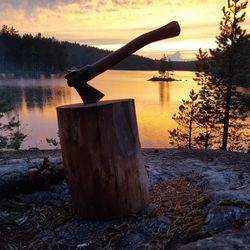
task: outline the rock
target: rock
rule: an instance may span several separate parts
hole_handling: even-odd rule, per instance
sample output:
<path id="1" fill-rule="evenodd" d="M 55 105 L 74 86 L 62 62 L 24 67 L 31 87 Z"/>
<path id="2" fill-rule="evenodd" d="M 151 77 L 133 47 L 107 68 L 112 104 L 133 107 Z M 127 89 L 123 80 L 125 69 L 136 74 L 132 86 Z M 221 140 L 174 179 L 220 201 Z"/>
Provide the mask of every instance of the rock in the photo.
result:
<path id="1" fill-rule="evenodd" d="M 152 214 L 156 204 L 151 204 L 145 211 L 122 220 L 105 222 L 84 220 L 75 215 L 70 204 L 71 199 L 65 179 L 57 183 L 47 183 L 46 171 L 44 171 L 45 177 L 42 181 L 45 189 L 30 189 L 28 193 L 11 196 L 8 189 L 2 192 L 1 183 L 15 183 L 20 176 L 25 180 L 30 172 L 40 168 L 44 157 L 48 157 L 53 170 L 62 167 L 60 151 L 50 151 L 14 152 L 0 153 L 0 192 L 8 194 L 11 199 L 0 199 L 0 223 L 1 228 L 0 237 L 0 248 L 9 242 L 15 242 L 23 249 L 27 249 L 31 246 L 35 249 L 53 249 L 58 248 L 75 249 L 77 245 L 84 243 L 88 244 L 87 249 L 135 249 L 161 249 L 166 248 L 186 250 L 201 249 L 221 250 L 228 249 L 250 249 L 250 154 L 245 154 L 215 150 L 162 149 L 144 149 L 143 152 L 145 164 L 152 184 L 160 180 L 169 181 L 183 180 L 202 191 L 196 201 L 190 203 L 190 207 L 186 214 L 175 220 L 170 220 L 171 215 L 163 216 L 157 216 Z M 25 233 L 22 227 L 31 231 L 32 235 L 28 241 L 24 242 L 22 237 Z M 11 221 L 22 218 L 26 218 L 18 221 L 22 225 L 12 224 L 5 224 Z M 184 192 L 177 188 L 172 197 L 178 197 L 178 192 Z M 189 232 L 192 237 L 187 237 Z M 18 213 L 18 217 L 12 217 Z M 32 184 L 37 185 L 34 181 Z M 32 201 L 32 209 L 30 205 Z"/>
<path id="2" fill-rule="evenodd" d="M 226 229 L 228 229 L 240 226 L 250 220 L 250 209 L 248 208 L 244 208 L 233 206 L 220 206 L 214 208 L 210 210 L 207 216 L 205 223 L 206 223 L 205 230 L 205 231 L 209 233 L 220 232 Z"/>
<path id="3" fill-rule="evenodd" d="M 193 242 L 182 246 L 178 247 L 178 250 L 234 250 L 238 249 L 245 250 L 249 250 L 250 248 L 250 230 L 245 231 L 235 230 L 228 230 L 221 233 L 217 234 L 212 237 L 210 237 Z"/>
<path id="4" fill-rule="evenodd" d="M 56 229 L 53 235 L 53 244 L 54 248 L 57 248 L 57 246 L 62 245 L 66 245 L 68 249 L 70 247 L 71 247 L 75 249 L 75 247 L 83 242 L 88 242 L 91 247 L 91 242 L 97 239 L 103 234 L 104 230 L 110 226 L 112 222 L 100 222 L 96 221 L 96 222 L 84 220 L 78 217 L 63 225 L 57 228 Z"/>
<path id="5" fill-rule="evenodd" d="M 71 196 L 70 196 L 68 187 L 65 180 L 59 185 L 50 186 L 46 191 L 35 191 L 27 194 L 23 194 L 20 196 L 23 200 L 27 202 L 31 202 L 37 205 L 49 205 L 55 207 L 59 207 L 66 203 L 69 203 L 71 200 Z"/>
<path id="6" fill-rule="evenodd" d="M 151 202 L 148 207 L 144 209 L 144 213 L 148 215 L 152 214 L 153 210 L 154 211 L 156 207 L 156 205 Z"/>
<path id="7" fill-rule="evenodd" d="M 161 217 L 149 218 L 143 219 L 138 227 L 139 231 L 141 231 L 147 234 L 152 235 L 159 234 L 157 233 L 162 234 L 166 233 L 169 229 L 171 225 L 171 222 L 169 218 L 165 216 L 159 216 Z"/>
<path id="8" fill-rule="evenodd" d="M 209 169 L 203 172 L 202 174 L 203 186 L 205 186 L 207 190 L 223 190 L 227 189 L 227 190 L 236 188 L 237 187 L 240 185 L 240 182 L 238 178 L 237 173 L 230 169 L 228 169 L 224 171 L 221 171 L 217 168 L 219 167 L 213 167 L 213 169 Z"/>
<path id="9" fill-rule="evenodd" d="M 120 234 L 118 242 L 113 246 L 116 249 L 130 250 L 137 249 L 145 249 L 145 246 L 150 244 L 151 241 L 158 237 L 162 237 L 166 235 L 169 230 L 171 226 L 171 221 L 165 216 L 159 216 L 161 217 L 149 218 L 145 217 L 147 218 L 142 217 L 141 220 L 137 220 L 134 222 L 128 223 L 126 226 L 126 230 L 121 230 L 122 233 Z"/>
<path id="10" fill-rule="evenodd" d="M 250 208 L 250 189 L 248 188 L 247 188 L 243 190 L 229 190 L 225 191 L 213 192 L 209 194 L 209 199 L 213 202 L 217 203 L 217 204 L 226 206 L 227 205 L 236 205 L 242 207 L 246 207 Z"/>
<path id="11" fill-rule="evenodd" d="M 120 244 L 118 245 L 118 249 L 128 250 L 139 249 L 146 240 L 146 235 L 142 233 L 132 232 L 133 233 L 129 233 L 125 238 L 121 240 Z"/>

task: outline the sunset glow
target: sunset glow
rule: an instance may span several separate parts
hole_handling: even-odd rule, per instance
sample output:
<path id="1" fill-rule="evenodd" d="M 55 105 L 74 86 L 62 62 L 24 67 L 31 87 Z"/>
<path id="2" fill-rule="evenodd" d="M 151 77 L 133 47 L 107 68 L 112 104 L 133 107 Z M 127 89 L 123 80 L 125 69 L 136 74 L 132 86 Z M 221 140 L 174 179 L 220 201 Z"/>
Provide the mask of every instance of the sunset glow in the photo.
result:
<path id="1" fill-rule="evenodd" d="M 135 37 L 143 33 L 161 26 L 173 20 L 177 20 L 180 24 L 182 31 L 181 35 L 176 38 L 152 44 L 142 49 L 138 54 L 155 58 L 159 58 L 163 52 L 173 56 L 174 60 L 192 59 L 199 48 L 207 49 L 215 46 L 214 40 L 219 31 L 218 26 L 222 16 L 221 8 L 228 2 L 223 0 L 145 0 L 53 0 L 0 0 L 0 8 L 5 11 L 0 14 L 0 25 L 6 24 L 9 26 L 14 26 L 21 34 L 28 33 L 36 34 L 40 32 L 45 36 L 54 36 L 56 39 L 77 42 L 107 49 L 117 49 Z M 244 27 L 249 31 L 250 25 L 250 18 L 248 14 Z M 250 5 L 248 5 L 248 13 L 250 12 Z"/>

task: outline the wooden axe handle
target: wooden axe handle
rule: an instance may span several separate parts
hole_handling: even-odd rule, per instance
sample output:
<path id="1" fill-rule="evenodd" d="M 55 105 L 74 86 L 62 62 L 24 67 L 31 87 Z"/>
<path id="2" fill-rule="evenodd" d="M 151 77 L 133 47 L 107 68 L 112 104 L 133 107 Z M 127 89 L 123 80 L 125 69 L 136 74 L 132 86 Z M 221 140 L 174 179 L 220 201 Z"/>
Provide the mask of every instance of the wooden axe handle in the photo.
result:
<path id="1" fill-rule="evenodd" d="M 74 86 L 75 83 L 83 83 L 88 81 L 107 70 L 138 50 L 150 43 L 169 38 L 174 37 L 179 35 L 181 30 L 179 25 L 177 21 L 173 21 L 164 26 L 144 34 L 136 38 L 125 45 L 123 47 L 112 53 L 92 64 L 87 66 L 71 75 L 70 73 L 64 77 L 68 80 L 69 85 Z"/>

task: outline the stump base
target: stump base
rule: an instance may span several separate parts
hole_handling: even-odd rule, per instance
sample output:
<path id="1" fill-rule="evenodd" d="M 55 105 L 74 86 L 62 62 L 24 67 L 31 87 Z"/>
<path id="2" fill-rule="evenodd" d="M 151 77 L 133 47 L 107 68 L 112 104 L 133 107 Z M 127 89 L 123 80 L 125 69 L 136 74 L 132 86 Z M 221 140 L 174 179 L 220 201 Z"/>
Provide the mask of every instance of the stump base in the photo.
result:
<path id="1" fill-rule="evenodd" d="M 143 209 L 147 206 L 149 201 L 148 186 L 148 177 L 143 163 L 136 119 L 134 103 L 133 99 L 121 100 L 105 101 L 94 104 L 76 104 L 57 107 L 58 120 L 64 167 L 74 206 L 77 211 L 82 217 L 92 219 L 110 219 L 128 216 Z"/>

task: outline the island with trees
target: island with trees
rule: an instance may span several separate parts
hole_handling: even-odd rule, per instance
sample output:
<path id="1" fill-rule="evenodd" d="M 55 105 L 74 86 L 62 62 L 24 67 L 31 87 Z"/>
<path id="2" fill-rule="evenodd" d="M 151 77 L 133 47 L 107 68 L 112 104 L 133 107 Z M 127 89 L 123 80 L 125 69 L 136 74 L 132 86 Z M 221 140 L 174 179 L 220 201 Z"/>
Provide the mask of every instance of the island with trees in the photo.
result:
<path id="1" fill-rule="evenodd" d="M 170 76 L 173 75 L 173 65 L 171 59 L 169 58 L 164 54 L 163 55 L 159 62 L 158 75 L 153 77 L 148 80 L 151 81 L 162 82 L 166 82 L 179 81 L 175 79 Z"/>

